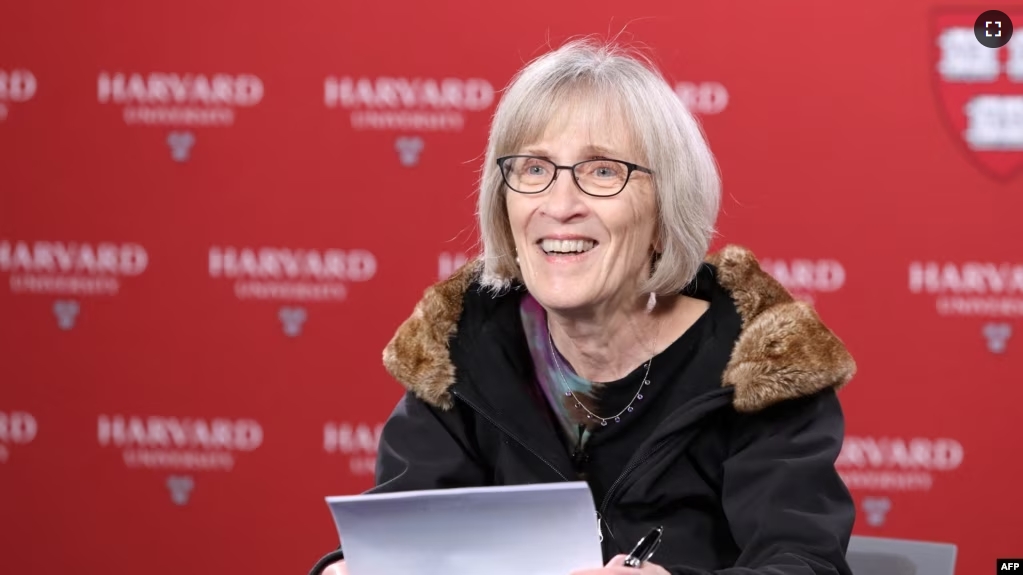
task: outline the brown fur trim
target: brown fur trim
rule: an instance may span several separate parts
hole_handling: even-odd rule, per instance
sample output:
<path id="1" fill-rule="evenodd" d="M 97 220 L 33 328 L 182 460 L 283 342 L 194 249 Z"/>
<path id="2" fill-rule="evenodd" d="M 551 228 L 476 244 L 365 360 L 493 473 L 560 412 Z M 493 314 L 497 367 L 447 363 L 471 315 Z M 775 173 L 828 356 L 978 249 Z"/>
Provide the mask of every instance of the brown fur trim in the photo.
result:
<path id="1" fill-rule="evenodd" d="M 744 326 L 723 376 L 723 384 L 735 386 L 734 404 L 736 410 L 747 412 L 757 411 L 784 400 L 811 394 L 829 387 L 840 388 L 850 381 L 856 370 L 855 362 L 840 339 L 826 327 L 809 304 L 795 300 L 777 280 L 762 270 L 752 252 L 731 244 L 707 259 L 718 269 L 718 280 L 735 301 Z"/>
<path id="2" fill-rule="evenodd" d="M 717 267 L 719 283 L 732 295 L 743 323 L 743 328 L 724 373 L 722 384 L 735 387 L 734 406 L 739 412 L 757 411 L 784 400 L 811 394 L 829 387 L 840 388 L 850 381 L 856 370 L 855 362 L 843 344 L 822 322 L 809 304 L 795 300 L 779 282 L 762 270 L 752 252 L 739 246 L 730 245 L 711 255 L 707 261 Z M 391 375 L 427 403 L 446 409 L 453 403 L 447 389 L 455 382 L 455 368 L 449 357 L 448 344 L 462 312 L 462 296 L 481 272 L 481 262 L 473 259 L 450 278 L 428 289 L 411 317 L 402 324 L 384 351 L 384 365 Z"/>
<path id="3" fill-rule="evenodd" d="M 462 311 L 463 296 L 481 270 L 481 260 L 472 260 L 464 265 L 449 278 L 427 289 L 421 301 L 417 304 L 411 317 L 404 321 L 384 350 L 383 361 L 386 370 L 397 380 L 427 403 L 446 409 L 451 407 L 452 401 L 447 389 L 455 382 L 455 369 L 449 358 L 449 339 L 457 332 L 457 324 Z"/>

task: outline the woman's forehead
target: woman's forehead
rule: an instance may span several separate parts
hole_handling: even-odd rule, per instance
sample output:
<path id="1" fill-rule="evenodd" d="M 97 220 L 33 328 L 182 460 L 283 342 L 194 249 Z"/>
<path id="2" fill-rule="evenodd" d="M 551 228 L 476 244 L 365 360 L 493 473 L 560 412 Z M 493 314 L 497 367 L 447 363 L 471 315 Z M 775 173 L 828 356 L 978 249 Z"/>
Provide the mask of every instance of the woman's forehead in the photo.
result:
<path id="1" fill-rule="evenodd" d="M 524 152 L 544 155 L 569 154 L 635 159 L 638 151 L 634 148 L 635 142 L 626 108 L 618 99 L 589 92 L 578 91 L 552 102 L 545 122 L 537 124 L 529 134 L 525 134 L 519 148 Z"/>

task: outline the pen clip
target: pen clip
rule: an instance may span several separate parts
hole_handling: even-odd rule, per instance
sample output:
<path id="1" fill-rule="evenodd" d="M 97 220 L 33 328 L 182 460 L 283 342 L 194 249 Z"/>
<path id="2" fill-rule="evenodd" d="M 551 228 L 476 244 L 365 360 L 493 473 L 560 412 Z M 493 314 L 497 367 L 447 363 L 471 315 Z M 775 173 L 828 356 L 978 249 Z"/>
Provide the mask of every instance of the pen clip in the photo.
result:
<path id="1" fill-rule="evenodd" d="M 624 562 L 624 566 L 635 568 L 641 568 L 643 564 L 651 558 L 659 547 L 662 540 L 663 531 L 663 527 L 659 527 L 654 529 L 640 540 L 626 558 Z"/>
<path id="2" fill-rule="evenodd" d="M 644 557 L 639 558 L 641 564 L 646 562 L 650 560 L 658 549 L 662 542 L 662 538 L 658 538 L 653 544 Z"/>

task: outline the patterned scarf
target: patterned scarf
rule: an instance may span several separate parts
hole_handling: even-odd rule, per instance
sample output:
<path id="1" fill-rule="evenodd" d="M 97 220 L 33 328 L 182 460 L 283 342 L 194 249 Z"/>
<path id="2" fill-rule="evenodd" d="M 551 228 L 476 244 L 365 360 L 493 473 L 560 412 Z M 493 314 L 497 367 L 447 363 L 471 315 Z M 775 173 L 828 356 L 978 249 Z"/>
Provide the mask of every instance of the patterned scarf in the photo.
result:
<path id="1" fill-rule="evenodd" d="M 584 430 L 580 439 L 580 427 L 572 418 L 566 401 L 566 392 L 571 391 L 580 396 L 593 394 L 593 386 L 590 382 L 576 374 L 559 352 L 556 365 L 549 338 L 546 312 L 536 300 L 528 293 L 521 299 L 520 314 L 536 373 L 538 383 L 548 401 L 566 432 L 573 442 L 585 443 L 591 434 L 588 430 Z M 562 368 L 559 374 L 558 363 Z"/>

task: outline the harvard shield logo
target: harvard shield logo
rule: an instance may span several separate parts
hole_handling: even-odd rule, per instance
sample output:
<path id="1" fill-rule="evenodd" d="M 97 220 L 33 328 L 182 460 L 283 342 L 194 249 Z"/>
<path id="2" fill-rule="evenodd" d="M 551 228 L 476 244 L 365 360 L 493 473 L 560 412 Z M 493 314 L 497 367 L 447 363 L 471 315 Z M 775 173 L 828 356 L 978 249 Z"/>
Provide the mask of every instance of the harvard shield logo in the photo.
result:
<path id="1" fill-rule="evenodd" d="M 933 77 L 939 104 L 954 139 L 961 144 L 971 159 L 983 172 L 998 180 L 1007 181 L 1023 173 L 1023 30 L 1017 30 L 1007 45 L 1000 48 L 988 48 L 980 43 L 974 33 L 974 24 L 982 10 L 972 9 L 944 9 L 935 12 L 933 18 Z M 1012 8 L 999 8 L 1018 26 L 1023 26 L 1023 5 Z"/>

